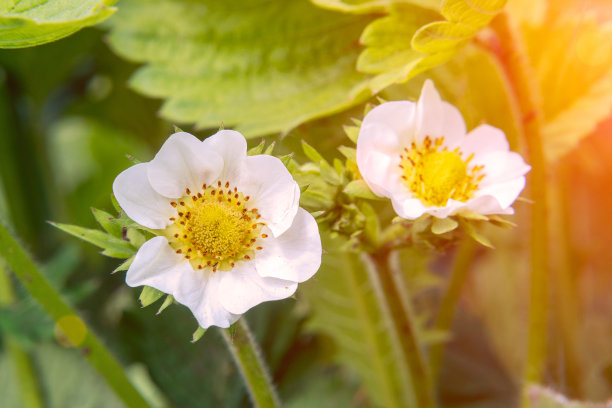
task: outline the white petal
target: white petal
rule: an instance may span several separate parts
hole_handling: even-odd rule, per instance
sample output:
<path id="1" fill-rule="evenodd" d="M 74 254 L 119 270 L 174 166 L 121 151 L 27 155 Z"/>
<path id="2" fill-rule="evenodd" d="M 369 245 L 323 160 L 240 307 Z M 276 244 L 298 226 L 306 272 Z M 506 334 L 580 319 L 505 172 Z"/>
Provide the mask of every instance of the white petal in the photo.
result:
<path id="1" fill-rule="evenodd" d="M 245 160 L 247 156 L 247 144 L 243 135 L 236 131 L 230 130 L 222 130 L 202 141 L 208 149 L 213 150 L 222 157 L 224 164 L 223 169 L 217 179 L 223 183 L 228 181 L 234 184 L 239 183 L 241 175 L 244 173 Z"/>
<path id="2" fill-rule="evenodd" d="M 132 287 L 147 285 L 169 294 L 173 294 L 178 286 L 185 271 L 192 269 L 188 261 L 179 256 L 173 251 L 165 237 L 157 236 L 144 243 L 138 251 L 126 275 L 126 283 Z"/>
<path id="3" fill-rule="evenodd" d="M 427 210 L 427 212 L 438 218 L 445 218 L 456 213 L 461 209 L 466 207 L 466 203 L 458 201 L 451 199 L 449 199 L 447 203 L 444 207 L 432 207 Z"/>
<path id="4" fill-rule="evenodd" d="M 467 207 L 472 211 L 478 214 L 486 215 L 495 214 L 501 214 L 508 213 L 508 208 L 503 208 L 494 196 L 490 195 L 482 195 L 475 198 L 469 201 Z"/>
<path id="5" fill-rule="evenodd" d="M 427 212 L 427 209 L 419 199 L 402 197 L 400 198 L 396 197 L 392 197 L 392 204 L 395 211 L 400 217 L 407 219 L 417 219 L 422 215 Z"/>
<path id="6" fill-rule="evenodd" d="M 444 145 L 448 147 L 451 150 L 460 145 L 464 140 L 466 133 L 466 126 L 462 115 L 456 107 L 448 102 L 442 101 L 442 108 L 443 116 L 438 119 L 442 122 L 439 136 L 444 136 Z"/>
<path id="7" fill-rule="evenodd" d="M 185 132 L 179 132 L 170 136 L 163 145 L 153 160 L 149 163 L 148 176 L 150 183 L 155 190 L 166 197 L 176 198 L 184 196 L 186 187 L 196 192 L 204 183 L 210 184 L 218 179 L 223 167 L 223 160 L 220 155 L 210 149 L 194 136 Z"/>
<path id="8" fill-rule="evenodd" d="M 400 153 L 401 147 L 399 142 L 398 135 L 394 130 L 383 123 L 373 123 L 367 124 L 363 123 L 357 143 L 357 148 L 356 157 L 359 170 L 364 180 L 376 195 L 384 197 L 388 197 L 390 193 L 391 176 L 398 168 L 400 161 Z"/>
<path id="9" fill-rule="evenodd" d="M 428 79 L 424 84 L 416 108 L 416 119 L 415 138 L 418 143 L 422 142 L 427 135 L 432 138 L 436 138 L 442 136 L 445 109 L 440 96 L 432 81 Z"/>
<path id="10" fill-rule="evenodd" d="M 148 163 L 141 163 L 128 168 L 117 176 L 113 184 L 113 192 L 120 206 L 131 219 L 147 228 L 160 229 L 164 228 L 171 223 L 168 219 L 177 213 L 170 204 L 170 199 L 159 194 L 151 187 L 147 177 L 148 169 Z"/>
<path id="11" fill-rule="evenodd" d="M 484 196 L 491 196 L 495 198 L 501 208 L 505 209 L 511 206 L 524 188 L 525 186 L 525 177 L 517 177 L 517 178 L 501 183 L 494 184 L 481 188 L 477 193 L 477 197 Z"/>
<path id="12" fill-rule="evenodd" d="M 277 278 L 297 282 L 302 282 L 312 277 L 320 267 L 322 251 L 321 241 L 318 226 L 313 216 L 306 211 L 300 208 L 290 228 L 277 238 L 270 236 L 264 240 L 262 250 L 258 251 L 253 261 L 256 269 L 260 276 Z"/>
<path id="13" fill-rule="evenodd" d="M 497 151 L 509 151 L 509 144 L 503 131 L 490 125 L 484 124 L 474 129 L 467 135 L 462 144 L 461 149 L 464 153 L 468 155 L 472 153 L 477 154 L 482 154 Z"/>
<path id="14" fill-rule="evenodd" d="M 390 101 L 377 106 L 368 113 L 363 120 L 358 141 L 358 146 L 362 136 L 363 132 L 368 126 L 382 124 L 389 128 L 403 145 L 409 145 L 414 139 L 415 117 L 416 103 L 408 101 Z"/>
<path id="15" fill-rule="evenodd" d="M 484 165 L 483 173 L 486 175 L 480 184 L 481 188 L 494 184 L 501 183 L 512 180 L 516 178 L 524 175 L 530 170 L 530 166 L 528 166 L 520 155 L 514 152 L 503 152 L 497 151 L 477 156 L 475 156 L 471 164 L 476 165 Z"/>
<path id="16" fill-rule="evenodd" d="M 224 308 L 230 312 L 236 314 L 240 314 L 244 313 L 252 307 L 262 302 L 287 298 L 293 294 L 297 287 L 298 283 L 274 278 L 261 277 L 257 272 L 252 262 L 243 262 L 235 266 L 233 270 L 225 272 L 216 272 L 222 277 L 219 287 L 219 294 L 221 302 Z"/>
<path id="17" fill-rule="evenodd" d="M 264 155 L 246 157 L 245 172 L 242 177 L 239 187 L 242 192 L 250 197 L 253 208 L 257 208 L 263 220 L 275 236 L 279 236 L 290 227 L 297 212 L 299 206 L 300 190 L 298 185 L 281 161 L 276 157 Z"/>
<path id="18" fill-rule="evenodd" d="M 241 315 L 231 313 L 222 306 L 220 299 L 219 286 L 222 279 L 221 274 L 230 272 L 218 272 L 214 273 L 210 271 L 200 270 L 191 269 L 184 273 L 176 290 L 173 294 L 176 300 L 189 308 L 196 318 L 199 324 L 202 328 L 206 328 L 212 325 L 227 328 L 238 319 Z"/>

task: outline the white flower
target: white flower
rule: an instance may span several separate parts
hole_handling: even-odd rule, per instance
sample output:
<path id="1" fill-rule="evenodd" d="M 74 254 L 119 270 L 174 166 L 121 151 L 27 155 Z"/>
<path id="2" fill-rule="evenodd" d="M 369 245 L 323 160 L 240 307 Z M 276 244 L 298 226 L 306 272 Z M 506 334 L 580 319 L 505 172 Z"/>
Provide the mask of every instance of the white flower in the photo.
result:
<path id="1" fill-rule="evenodd" d="M 519 154 L 510 151 L 505 135 L 502 131 L 489 125 L 481 125 L 468 133 L 462 116 L 458 109 L 441 99 L 431 80 L 426 80 L 418 102 L 400 101 L 387 102 L 376 107 L 365 116 L 361 127 L 357 144 L 357 163 L 362 177 L 376 195 L 390 198 L 394 209 L 399 216 L 408 219 L 416 219 L 426 213 L 442 219 L 466 210 L 483 215 L 514 213 L 511 206 L 525 186 L 525 175 L 530 169 Z"/>
<path id="2" fill-rule="evenodd" d="M 126 281 L 129 286 L 147 285 L 174 296 L 177 301 L 189 307 L 203 329 L 212 326 L 229 327 L 240 315 L 261 302 L 286 298 L 295 292 L 297 285 L 313 276 L 320 266 L 322 248 L 317 224 L 312 215 L 299 207 L 300 189 L 280 160 L 268 155 L 246 156 L 246 140 L 239 132 L 223 130 L 203 141 L 185 132 L 172 134 L 152 161 L 135 165 L 118 175 L 113 184 L 113 191 L 121 207 L 132 220 L 146 227 L 157 230 L 158 235 L 145 243 L 138 251 L 127 273 Z"/>

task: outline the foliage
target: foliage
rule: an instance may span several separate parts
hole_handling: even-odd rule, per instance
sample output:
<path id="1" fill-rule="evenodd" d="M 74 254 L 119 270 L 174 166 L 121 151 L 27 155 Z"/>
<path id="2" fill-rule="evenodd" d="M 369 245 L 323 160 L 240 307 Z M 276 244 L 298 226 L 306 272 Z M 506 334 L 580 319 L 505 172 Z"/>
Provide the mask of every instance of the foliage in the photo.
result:
<path id="1" fill-rule="evenodd" d="M 111 23 L 110 43 L 117 53 L 130 60 L 147 64 L 135 73 L 130 82 L 133 88 L 149 96 L 166 99 L 160 112 L 167 120 L 183 123 L 194 123 L 201 128 L 216 128 L 222 123 L 240 131 L 248 137 L 277 132 L 285 132 L 305 121 L 345 108 L 363 98 L 350 96 L 347 91 L 363 81 L 365 76 L 355 71 L 354 66 L 359 51 L 354 41 L 370 18 L 341 15 L 319 9 L 304 0 L 286 2 L 281 0 L 229 2 L 183 0 L 179 1 L 159 0 L 154 1 L 126 0 Z"/>
<path id="2" fill-rule="evenodd" d="M 18 48 L 34 46 L 57 40 L 70 35 L 82 28 L 96 24 L 106 19 L 117 10 L 113 7 L 109 7 L 117 0 L 89 0 L 85 1 L 65 0 L 44 0 L 40 1 L 16 0 L 7 0 L 0 3 L 0 48 Z"/>

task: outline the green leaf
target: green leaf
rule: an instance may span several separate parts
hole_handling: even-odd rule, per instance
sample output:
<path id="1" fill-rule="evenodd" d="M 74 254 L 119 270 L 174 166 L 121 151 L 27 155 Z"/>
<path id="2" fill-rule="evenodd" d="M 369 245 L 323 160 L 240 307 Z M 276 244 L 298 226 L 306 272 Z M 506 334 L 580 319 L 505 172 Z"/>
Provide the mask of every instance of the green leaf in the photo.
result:
<path id="1" fill-rule="evenodd" d="M 50 42 L 66 37 L 83 28 L 103 21 L 115 12 L 116 8 L 110 6 L 117 0 L 51 0 L 42 1 L 20 0 L 5 0 L 0 3 L 0 48 L 20 48 L 34 46 Z"/>
<path id="2" fill-rule="evenodd" d="M 393 352 L 393 346 L 386 332 L 384 312 L 379 305 L 368 277 L 364 261 L 358 254 L 346 250 L 343 240 L 331 240 L 327 239 L 324 245 L 328 253 L 323 255 L 322 266 L 315 279 L 302 284 L 300 291 L 307 298 L 313 313 L 308 325 L 312 329 L 329 335 L 337 344 L 337 358 L 358 373 L 375 406 L 382 406 L 390 408 L 414 406 L 413 396 L 409 394 L 404 368 Z"/>
<path id="3" fill-rule="evenodd" d="M 343 191 L 346 194 L 351 197 L 356 197 L 374 200 L 380 200 L 381 198 L 377 196 L 370 190 L 365 181 L 361 180 L 353 180 L 346 185 Z"/>
<path id="4" fill-rule="evenodd" d="M 160 115 L 173 122 L 193 123 L 202 128 L 216 127 L 222 122 L 241 131 L 248 137 L 287 131 L 310 119 L 326 115 L 363 101 L 367 94 L 360 92 L 365 86 L 366 76 L 354 69 L 359 51 L 356 40 L 372 17 L 340 14 L 318 8 L 306 0 L 287 1 L 281 0 L 246 0 L 227 2 L 211 0 L 124 0 L 118 13 L 110 21 L 110 45 L 120 56 L 146 65 L 136 71 L 130 81 L 131 87 L 147 96 L 164 99 Z M 356 87 L 356 92 L 347 92 Z"/>
<path id="5" fill-rule="evenodd" d="M 120 258 L 129 258 L 135 253 L 135 249 L 131 246 L 129 242 L 122 240 L 102 231 L 98 230 L 90 229 L 78 226 L 58 223 L 50 223 L 54 226 L 63 231 L 103 249 L 103 254 L 111 257 Z"/>
<path id="6" fill-rule="evenodd" d="M 438 218 L 434 218 L 431 227 L 431 231 L 435 234 L 440 235 L 452 231 L 458 227 L 459 223 L 451 218 L 444 218 L 442 219 Z"/>
<path id="7" fill-rule="evenodd" d="M 319 7 L 335 10 L 359 14 L 386 11 L 392 4 L 401 2 L 404 3 L 411 3 L 425 8 L 429 8 L 433 10 L 438 10 L 440 5 L 440 0 L 310 0 Z"/>
<path id="8" fill-rule="evenodd" d="M 505 0 L 448 0 L 443 2 L 442 12 L 447 21 L 440 21 L 440 14 L 412 5 L 399 3 L 390 6 L 389 15 L 373 22 L 364 31 L 361 39 L 366 48 L 358 58 L 358 68 L 364 72 L 379 74 L 370 81 L 369 87 L 374 93 L 394 83 L 403 82 L 417 75 L 449 60 L 485 26 L 503 7 Z"/>
<path id="9" fill-rule="evenodd" d="M 152 287 L 144 286 L 139 298 L 140 304 L 141 302 L 142 307 L 146 307 L 153 303 L 162 297 L 165 293 L 158 290 Z"/>

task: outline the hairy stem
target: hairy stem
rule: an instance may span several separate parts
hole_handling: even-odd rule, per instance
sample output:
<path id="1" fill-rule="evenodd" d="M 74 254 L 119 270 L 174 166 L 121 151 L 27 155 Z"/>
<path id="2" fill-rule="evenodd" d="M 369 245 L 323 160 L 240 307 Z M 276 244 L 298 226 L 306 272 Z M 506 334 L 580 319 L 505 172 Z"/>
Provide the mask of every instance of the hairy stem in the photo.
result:
<path id="1" fill-rule="evenodd" d="M 462 290 L 469 273 L 475 253 L 478 245 L 471 239 L 466 237 L 462 242 L 457 252 L 451 275 L 451 280 L 442 300 L 434 326 L 437 331 L 442 331 L 447 332 L 450 330 L 457 304 Z M 432 346 L 430 350 L 430 366 L 432 373 L 432 378 L 437 380 L 440 370 L 443 361 L 445 349 L 445 343 L 439 342 Z"/>
<path id="2" fill-rule="evenodd" d="M 418 408 L 426 408 L 435 407 L 435 402 L 431 378 L 418 337 L 412 305 L 401 271 L 394 271 L 390 266 L 390 252 L 382 251 L 371 256 L 383 295 L 379 302 L 385 304 L 391 316 L 394 331 L 397 335 L 405 359 L 410 371 Z"/>
<path id="3" fill-rule="evenodd" d="M 280 407 L 280 403 L 267 368 L 262 358 L 260 348 L 256 343 L 250 331 L 245 319 L 241 318 L 232 328 L 220 330 L 223 337 L 241 374 L 254 406 L 259 408 Z"/>
<path id="4" fill-rule="evenodd" d="M 64 301 L 60 295 L 50 284 L 27 253 L 13 237 L 4 223 L 0 220 L 0 255 L 24 286 L 32 297 L 38 301 L 56 323 L 68 320 L 80 322 L 80 326 L 85 327 L 85 333 L 81 330 L 63 330 L 66 337 L 70 343 L 79 348 L 82 353 L 103 377 L 127 407 L 134 408 L 148 407 L 148 405 L 129 381 L 122 368 L 91 329 L 86 327 L 75 311 Z"/>
<path id="5" fill-rule="evenodd" d="M 528 383 L 541 382 L 547 357 L 549 276 L 548 217 L 547 190 L 547 172 L 541 133 L 542 119 L 540 96 L 535 75 L 528 59 L 520 34 L 505 12 L 495 18 L 492 26 L 499 37 L 501 48 L 500 57 L 514 90 L 523 120 L 523 134 L 532 168 L 530 175 L 530 194 L 534 203 L 531 208 L 530 257 L 531 276 L 530 285 L 529 334 L 527 363 L 523 379 Z"/>

